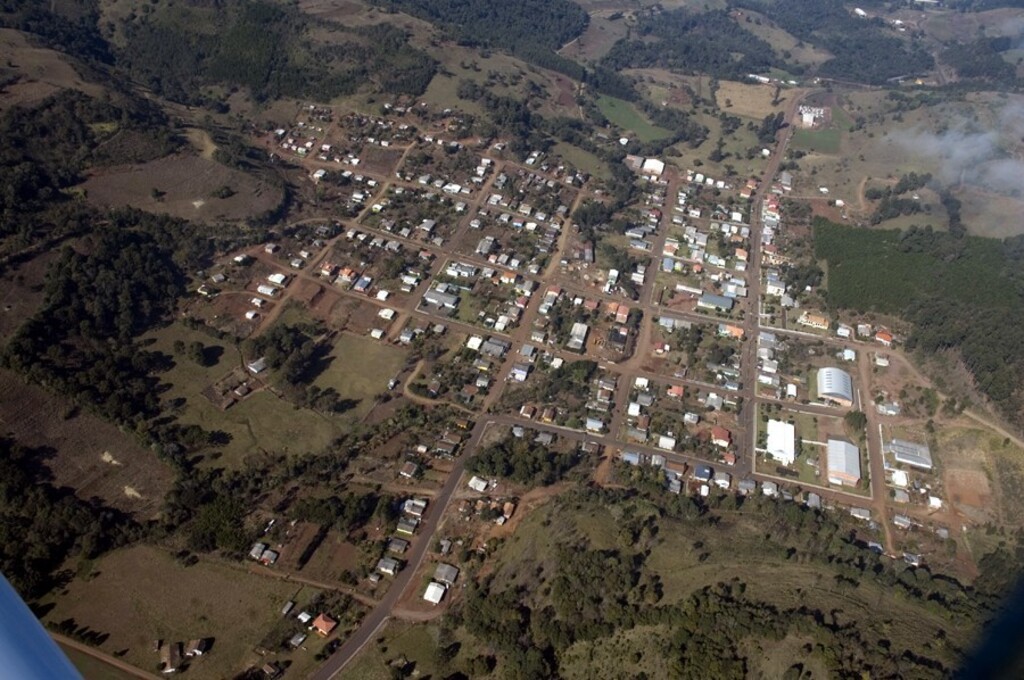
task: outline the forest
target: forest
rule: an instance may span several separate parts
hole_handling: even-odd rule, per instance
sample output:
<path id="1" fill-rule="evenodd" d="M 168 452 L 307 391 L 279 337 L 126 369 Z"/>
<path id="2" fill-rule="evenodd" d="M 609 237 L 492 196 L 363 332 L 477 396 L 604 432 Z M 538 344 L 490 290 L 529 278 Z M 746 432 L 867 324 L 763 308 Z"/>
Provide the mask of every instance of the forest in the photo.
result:
<path id="1" fill-rule="evenodd" d="M 816 71 L 817 75 L 870 84 L 883 84 L 888 80 L 899 76 L 919 74 L 932 68 L 935 60 L 921 46 L 908 39 L 897 37 L 881 19 L 866 20 L 857 17 L 839 0 L 821 0 L 814 2 L 764 2 L 760 0 L 733 0 L 735 6 L 752 10 L 763 14 L 799 40 L 812 44 L 833 54 L 833 58 L 823 63 Z"/>
<path id="2" fill-rule="evenodd" d="M 749 73 L 759 73 L 781 63 L 768 43 L 755 36 L 733 20 L 724 9 L 697 13 L 684 9 L 678 9 L 644 16 L 640 21 L 635 39 L 618 41 L 602 63 L 607 70 L 616 71 L 626 68 L 649 68 L 654 67 L 675 69 L 687 73 L 700 73 L 722 78 L 741 80 Z"/>
<path id="3" fill-rule="evenodd" d="M 816 217 L 814 224 L 815 255 L 829 263 L 827 300 L 832 307 L 866 311 L 873 310 L 900 315 L 915 325 L 906 348 L 930 354 L 943 350 L 955 350 L 973 375 L 977 388 L 1015 425 L 1024 424 L 1024 395 L 1018 387 L 1024 382 L 1024 326 L 1006 320 L 1024 318 L 1024 290 L 1019 279 L 1019 265 L 1013 243 L 936 231 L 926 228 L 913 228 L 903 232 L 855 230 Z"/>

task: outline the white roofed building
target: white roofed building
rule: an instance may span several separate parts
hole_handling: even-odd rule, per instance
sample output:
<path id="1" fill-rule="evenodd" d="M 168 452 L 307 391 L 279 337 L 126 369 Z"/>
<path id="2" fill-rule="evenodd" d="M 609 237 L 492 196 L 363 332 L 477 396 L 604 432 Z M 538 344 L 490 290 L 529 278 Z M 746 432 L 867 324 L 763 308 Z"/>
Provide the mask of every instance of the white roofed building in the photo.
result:
<path id="1" fill-rule="evenodd" d="M 857 446 L 847 441 L 838 439 L 827 439 L 827 459 L 828 479 L 830 483 L 843 485 L 854 486 L 861 480 L 860 452 Z"/>
<path id="2" fill-rule="evenodd" d="M 793 424 L 777 420 L 769 420 L 767 424 L 767 454 L 784 465 L 792 465 L 795 460 L 795 428 Z"/>
<path id="3" fill-rule="evenodd" d="M 829 400 L 848 407 L 853 405 L 853 385 L 851 376 L 843 370 L 833 367 L 826 367 L 818 370 L 816 382 L 818 398 Z"/>

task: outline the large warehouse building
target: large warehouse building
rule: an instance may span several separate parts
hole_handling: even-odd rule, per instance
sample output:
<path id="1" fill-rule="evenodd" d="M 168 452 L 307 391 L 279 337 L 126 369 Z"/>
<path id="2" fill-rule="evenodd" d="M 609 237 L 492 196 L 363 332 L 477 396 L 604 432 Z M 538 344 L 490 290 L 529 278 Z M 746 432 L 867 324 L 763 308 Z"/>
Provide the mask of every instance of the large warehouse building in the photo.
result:
<path id="1" fill-rule="evenodd" d="M 853 406 L 853 385 L 851 376 L 846 372 L 840 369 L 832 367 L 826 367 L 819 370 L 817 374 L 817 395 L 819 399 L 825 399 L 846 407 Z"/>
<path id="2" fill-rule="evenodd" d="M 848 441 L 829 438 L 827 442 L 827 459 L 828 481 L 833 484 L 855 486 L 861 479 L 860 453 L 858 447 Z"/>

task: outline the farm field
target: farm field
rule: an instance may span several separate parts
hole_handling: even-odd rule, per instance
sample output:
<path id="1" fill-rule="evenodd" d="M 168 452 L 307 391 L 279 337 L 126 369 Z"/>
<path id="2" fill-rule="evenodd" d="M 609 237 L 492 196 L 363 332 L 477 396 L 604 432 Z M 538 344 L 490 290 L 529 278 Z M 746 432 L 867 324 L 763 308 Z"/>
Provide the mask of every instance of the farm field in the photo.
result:
<path id="1" fill-rule="evenodd" d="M 780 90 L 777 103 L 773 103 L 775 90 L 773 85 L 754 84 L 722 80 L 715 94 L 715 100 L 720 109 L 731 115 L 735 115 L 749 118 L 759 122 L 767 115 L 775 113 L 786 108 L 794 97 L 799 97 L 802 91 L 790 88 Z"/>
<path id="2" fill-rule="evenodd" d="M 142 669 L 156 671 L 160 659 L 153 649 L 153 640 L 184 641 L 199 637 L 214 637 L 211 651 L 192 663 L 188 676 L 199 678 L 227 678 L 244 669 L 247 663 L 258 658 L 251 650 L 280 617 L 280 609 L 284 602 L 295 597 L 301 586 L 249 574 L 241 569 L 210 562 L 184 567 L 169 554 L 154 547 L 140 546 L 114 552 L 94 562 L 92 575 L 72 582 L 52 600 L 53 606 L 43 621 L 56 622 L 71 618 L 78 624 L 109 636 L 98 648 L 109 654 L 124 651 L 123 660 Z"/>
<path id="3" fill-rule="evenodd" d="M 23 33 L 3 27 L 0 31 L 0 51 L 6 56 L 6 65 L 0 69 L 0 74 L 6 82 L 8 77 L 17 79 L 3 86 L 3 95 L 0 99 L 0 111 L 18 105 L 30 106 L 65 88 L 80 90 L 92 96 L 97 96 L 104 90 L 100 86 L 84 81 L 60 52 L 31 45 Z"/>
<path id="4" fill-rule="evenodd" d="M 80 186 L 92 204 L 108 207 L 132 207 L 156 213 L 166 213 L 176 217 L 205 220 L 218 219 L 230 220 L 256 216 L 276 208 L 284 198 L 283 190 L 265 180 L 201 157 L 188 154 L 176 154 L 142 164 L 112 167 L 96 171 Z M 212 194 L 220 188 L 225 188 L 231 195 L 223 199 Z"/>
<path id="5" fill-rule="evenodd" d="M 651 141 L 669 136 L 670 131 L 652 124 L 628 101 L 604 95 L 597 100 L 598 106 L 603 115 L 612 123 L 626 131 L 634 134 L 642 142 Z"/>
<path id="6" fill-rule="evenodd" d="M 52 472 L 54 485 L 72 487 L 82 499 L 97 497 L 109 506 L 138 515 L 139 519 L 147 519 L 160 510 L 165 495 L 174 482 L 174 472 L 152 452 L 108 422 L 74 407 L 70 402 L 39 387 L 24 383 L 19 376 L 5 369 L 0 369 L 0 426 L 6 434 L 25 446 L 38 447 L 51 453 L 42 462 Z"/>
<path id="7" fill-rule="evenodd" d="M 609 52 L 617 41 L 625 37 L 628 32 L 628 20 L 619 10 L 603 10 L 591 12 L 587 30 L 574 41 L 564 46 L 559 52 L 561 56 L 584 63 L 599 60 Z M 620 14 L 620 18 L 612 20 L 608 18 L 616 13 Z"/>

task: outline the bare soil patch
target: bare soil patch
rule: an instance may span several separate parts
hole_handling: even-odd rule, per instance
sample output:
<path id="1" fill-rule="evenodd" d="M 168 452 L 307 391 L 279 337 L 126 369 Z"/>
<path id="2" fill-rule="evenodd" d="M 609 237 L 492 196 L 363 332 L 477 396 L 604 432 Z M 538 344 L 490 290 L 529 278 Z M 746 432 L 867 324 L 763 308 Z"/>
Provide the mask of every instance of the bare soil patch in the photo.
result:
<path id="1" fill-rule="evenodd" d="M 106 505 L 144 517 L 150 517 L 158 511 L 174 479 L 173 471 L 150 452 L 112 425 L 92 415 L 77 412 L 67 400 L 51 394 L 42 388 L 26 384 L 13 372 L 0 369 L 0 425 L 4 434 L 10 435 L 24 445 L 51 449 L 54 454 L 43 463 L 51 471 L 55 485 L 73 488 L 78 496 L 84 499 L 97 497 Z"/>
<path id="2" fill-rule="evenodd" d="M 992 491 L 987 476 L 981 470 L 949 469 L 945 476 L 946 487 L 950 500 L 963 514 L 976 520 L 991 519 L 990 514 L 992 510 Z"/>
<path id="3" fill-rule="evenodd" d="M 284 198 L 283 190 L 267 181 L 198 156 L 186 154 L 174 154 L 151 162 L 107 168 L 97 171 L 82 185 L 89 201 L 97 205 L 118 207 L 129 206 L 155 213 L 164 213 L 187 219 L 214 219 L 235 220 L 262 214 L 277 207 Z M 221 198 L 214 194 L 223 187 L 224 191 Z"/>

